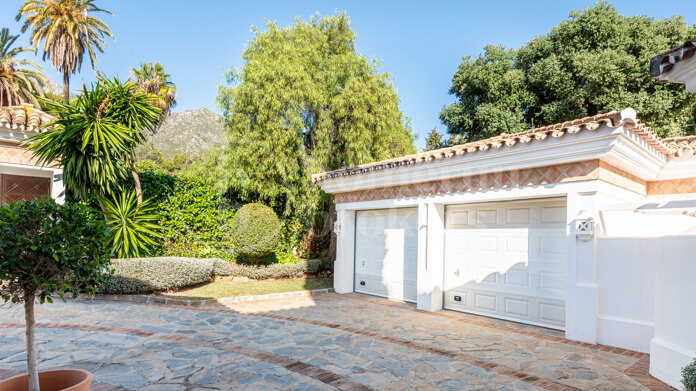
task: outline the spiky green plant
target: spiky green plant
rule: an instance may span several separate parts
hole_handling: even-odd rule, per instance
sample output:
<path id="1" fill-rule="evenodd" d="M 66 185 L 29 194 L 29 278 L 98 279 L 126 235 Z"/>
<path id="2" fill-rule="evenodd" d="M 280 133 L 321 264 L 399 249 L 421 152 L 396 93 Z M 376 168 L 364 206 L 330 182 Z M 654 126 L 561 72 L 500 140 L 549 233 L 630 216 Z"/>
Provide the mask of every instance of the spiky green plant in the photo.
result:
<path id="1" fill-rule="evenodd" d="M 139 257 L 142 252 L 146 252 L 156 244 L 154 238 L 163 236 L 158 232 L 162 227 L 155 223 L 159 220 L 159 215 L 155 213 L 155 206 L 147 199 L 138 204 L 138 198 L 134 190 L 124 190 L 117 195 L 113 195 L 111 199 L 102 198 L 101 202 L 105 208 L 105 212 L 108 217 L 107 223 L 112 244 L 112 251 L 120 258 Z"/>

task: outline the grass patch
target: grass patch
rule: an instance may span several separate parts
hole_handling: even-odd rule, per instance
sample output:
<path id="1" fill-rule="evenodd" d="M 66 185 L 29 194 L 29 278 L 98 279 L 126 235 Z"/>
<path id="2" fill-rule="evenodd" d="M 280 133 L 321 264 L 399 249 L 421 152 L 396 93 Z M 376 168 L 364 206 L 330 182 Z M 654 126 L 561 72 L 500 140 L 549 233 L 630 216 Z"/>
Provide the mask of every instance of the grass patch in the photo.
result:
<path id="1" fill-rule="evenodd" d="M 168 294 L 168 296 L 175 296 L 180 299 L 196 300 L 211 299 L 240 296 L 257 295 L 308 290 L 324 289 L 333 287 L 333 278 L 322 278 L 310 277 L 308 278 L 280 279 L 274 280 L 251 280 L 246 282 L 218 281 L 209 283 L 195 287 Z"/>

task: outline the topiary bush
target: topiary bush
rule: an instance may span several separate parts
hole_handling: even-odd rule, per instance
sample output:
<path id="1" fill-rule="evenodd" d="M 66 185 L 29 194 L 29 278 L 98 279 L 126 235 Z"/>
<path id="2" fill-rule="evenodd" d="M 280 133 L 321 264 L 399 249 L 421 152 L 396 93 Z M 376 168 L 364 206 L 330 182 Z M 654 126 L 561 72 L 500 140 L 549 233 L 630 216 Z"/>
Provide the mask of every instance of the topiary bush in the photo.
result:
<path id="1" fill-rule="evenodd" d="M 264 257 L 269 255 L 275 251 L 278 246 L 280 235 L 280 222 L 274 211 L 270 208 L 262 204 L 256 203 L 251 203 L 245 205 L 237 211 L 232 220 L 230 227 L 230 234 L 235 253 L 239 259 L 253 264 L 257 264 Z"/>
<path id="2" fill-rule="evenodd" d="M 696 391 L 696 358 L 693 361 L 682 369 L 682 383 L 684 387 L 684 391 Z"/>
<path id="3" fill-rule="evenodd" d="M 108 281 L 102 284 L 100 288 L 100 293 L 115 294 L 146 293 L 169 290 L 202 283 L 208 282 L 213 274 L 213 262 L 225 262 L 220 260 L 173 257 L 159 257 L 157 258 L 140 258 L 114 259 L 110 265 L 113 272 Z"/>
<path id="4" fill-rule="evenodd" d="M 267 266 L 261 265 L 254 265 L 236 264 L 221 260 L 216 260 L 213 268 L 215 276 L 225 276 L 246 277 L 251 279 L 290 278 L 295 278 L 302 277 L 307 274 L 315 274 L 329 267 L 331 263 L 327 260 L 319 259 L 314 259 L 296 263 L 272 264 Z"/>

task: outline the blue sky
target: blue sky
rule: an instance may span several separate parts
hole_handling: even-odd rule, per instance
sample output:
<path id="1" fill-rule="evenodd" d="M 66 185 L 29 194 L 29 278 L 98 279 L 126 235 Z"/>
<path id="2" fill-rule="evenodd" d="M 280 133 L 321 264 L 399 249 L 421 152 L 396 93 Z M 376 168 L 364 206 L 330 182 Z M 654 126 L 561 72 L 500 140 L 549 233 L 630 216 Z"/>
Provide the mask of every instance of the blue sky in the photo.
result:
<path id="1" fill-rule="evenodd" d="M 413 130 L 419 135 L 417 143 L 420 150 L 424 145 L 425 134 L 435 126 L 444 131 L 437 115 L 442 107 L 455 100 L 448 93 L 452 77 L 463 55 L 478 55 L 486 44 L 499 44 L 509 47 L 519 47 L 536 36 L 544 34 L 566 17 L 572 9 L 580 9 L 594 5 L 593 1 L 325 1 L 130 0 L 97 0 L 98 5 L 113 12 L 113 16 L 102 16 L 116 37 L 99 57 L 98 68 L 107 74 L 127 76 L 128 70 L 144 62 L 158 61 L 166 66 L 178 88 L 176 112 L 203 107 L 218 111 L 215 103 L 216 87 L 224 81 L 223 73 L 232 66 L 239 67 L 244 46 L 252 37 L 250 26 L 264 27 L 267 19 L 283 25 L 292 24 L 297 16 L 306 20 L 315 13 L 330 14 L 337 10 L 346 10 L 357 35 L 358 52 L 381 61 L 383 70 L 392 75 L 401 100 L 401 109 L 412 121 Z M 684 15 L 688 24 L 696 23 L 696 2 L 689 0 L 677 1 L 634 0 L 613 2 L 623 15 L 648 15 L 656 18 Z M 1 0 L 0 27 L 9 27 L 13 34 L 19 33 L 20 25 L 14 18 L 22 0 Z M 71 78 L 71 90 L 94 80 L 95 73 L 86 61 L 81 72 Z M 48 76 L 58 82 L 62 79 L 50 65 L 37 56 L 36 60 L 44 67 Z M 20 37 L 20 44 L 28 45 L 28 33 Z"/>

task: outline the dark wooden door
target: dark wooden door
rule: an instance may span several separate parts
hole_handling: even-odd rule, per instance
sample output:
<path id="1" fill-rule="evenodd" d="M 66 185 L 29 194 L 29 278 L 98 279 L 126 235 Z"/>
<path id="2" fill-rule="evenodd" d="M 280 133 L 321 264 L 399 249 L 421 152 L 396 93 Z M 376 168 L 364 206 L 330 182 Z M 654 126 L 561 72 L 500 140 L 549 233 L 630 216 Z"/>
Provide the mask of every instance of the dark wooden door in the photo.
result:
<path id="1" fill-rule="evenodd" d="M 36 199 L 43 195 L 50 196 L 51 184 L 51 179 L 47 178 L 4 174 L 0 176 L 2 184 L 0 196 L 2 205 L 6 205 L 12 202 L 24 200 L 31 200 Z"/>

